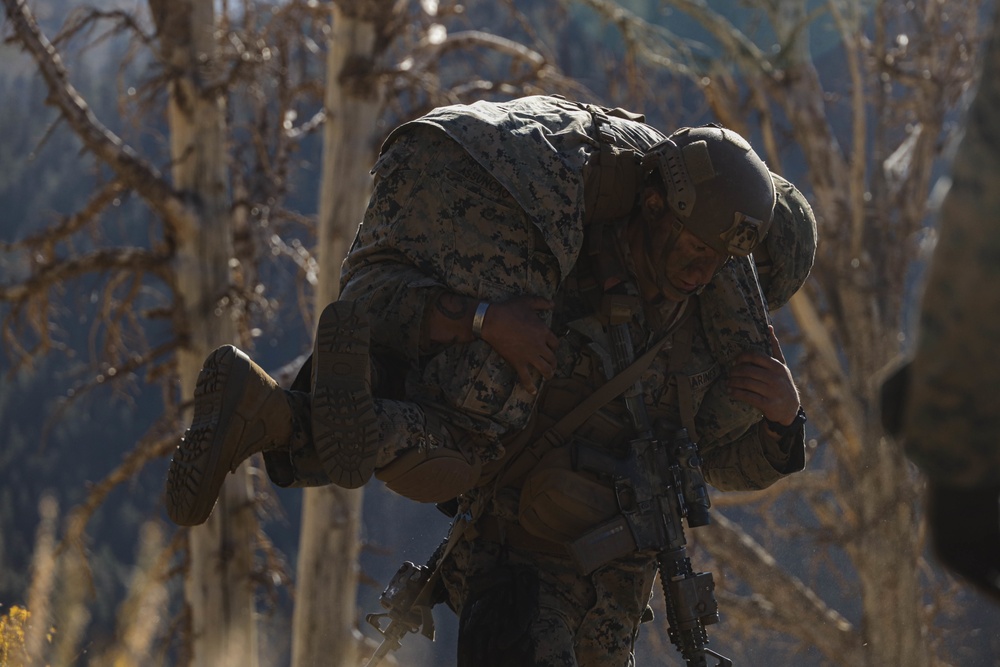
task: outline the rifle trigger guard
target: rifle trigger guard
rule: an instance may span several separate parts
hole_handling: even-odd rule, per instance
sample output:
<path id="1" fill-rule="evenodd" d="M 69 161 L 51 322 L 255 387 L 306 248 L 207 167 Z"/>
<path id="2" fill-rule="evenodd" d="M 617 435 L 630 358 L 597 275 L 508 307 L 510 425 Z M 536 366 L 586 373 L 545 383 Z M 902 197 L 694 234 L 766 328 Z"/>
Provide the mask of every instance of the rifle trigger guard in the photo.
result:
<path id="1" fill-rule="evenodd" d="M 716 667 L 732 667 L 733 665 L 732 660 L 724 656 L 713 650 L 706 647 L 702 650 L 707 654 L 710 655 L 717 660 Z"/>
<path id="2" fill-rule="evenodd" d="M 366 614 L 366 621 L 378 631 L 383 636 L 385 636 L 385 632 L 381 625 L 381 619 L 390 617 L 390 613 L 370 613 Z"/>

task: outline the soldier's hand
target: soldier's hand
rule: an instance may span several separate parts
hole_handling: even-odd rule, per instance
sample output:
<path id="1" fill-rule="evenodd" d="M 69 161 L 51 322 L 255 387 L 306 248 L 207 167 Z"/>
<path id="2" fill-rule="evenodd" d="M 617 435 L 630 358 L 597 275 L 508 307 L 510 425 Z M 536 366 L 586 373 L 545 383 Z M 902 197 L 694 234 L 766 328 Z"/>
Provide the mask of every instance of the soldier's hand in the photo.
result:
<path id="1" fill-rule="evenodd" d="M 546 379 L 551 379 L 555 370 L 556 359 L 555 352 L 559 340 L 541 318 L 541 314 L 554 308 L 554 304 L 551 300 L 535 296 L 520 296 L 506 301 L 491 304 L 484 317 L 480 336 L 488 343 L 515 369 L 523 386 L 533 395 L 537 390 L 533 374 L 534 370 Z"/>
<path id="2" fill-rule="evenodd" d="M 785 425 L 791 424 L 796 417 L 800 404 L 799 394 L 776 337 L 773 327 L 769 327 L 770 340 L 772 352 L 771 356 L 757 352 L 745 352 L 738 356 L 727 380 L 727 392 L 734 398 L 744 401 L 762 412 L 766 419 Z"/>

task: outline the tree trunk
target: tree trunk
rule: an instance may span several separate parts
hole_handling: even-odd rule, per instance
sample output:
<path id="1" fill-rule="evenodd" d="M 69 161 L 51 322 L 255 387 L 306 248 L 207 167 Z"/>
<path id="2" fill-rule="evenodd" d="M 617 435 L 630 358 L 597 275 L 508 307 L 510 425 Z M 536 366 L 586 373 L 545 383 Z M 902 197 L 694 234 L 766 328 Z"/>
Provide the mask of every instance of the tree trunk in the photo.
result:
<path id="1" fill-rule="evenodd" d="M 381 103 L 377 85 L 369 76 L 379 45 L 380 15 L 343 2 L 334 3 L 325 95 L 326 120 L 317 235 L 317 258 L 321 271 L 316 293 L 316 315 L 339 294 L 340 266 L 363 214 L 372 186 L 366 167 L 371 163 Z M 356 625 L 356 603 L 358 576 L 359 533 L 363 491 L 328 486 L 305 490 L 299 556 L 297 567 L 296 602 L 293 619 L 293 667 L 312 667 L 316 665 L 355 666 L 359 661 Z"/>
<path id="2" fill-rule="evenodd" d="M 850 481 L 844 475 L 844 496 L 854 501 L 856 538 L 849 543 L 848 549 L 858 574 L 864 621 L 861 629 L 866 658 L 863 664 L 874 666 L 888 665 L 929 666 L 932 653 L 927 632 L 927 621 L 922 614 L 924 593 L 919 570 L 920 539 L 916 514 L 914 484 L 899 447 L 886 439 L 872 427 L 867 435 L 859 472 L 856 478 Z"/>
<path id="3" fill-rule="evenodd" d="M 161 54 L 177 75 L 170 83 L 168 109 L 173 185 L 197 212 L 201 227 L 177 239 L 177 291 L 182 303 L 184 321 L 188 329 L 188 345 L 177 353 L 182 395 L 191 397 L 203 359 L 217 346 L 237 340 L 237 326 L 223 300 L 230 287 L 230 261 L 232 253 L 231 203 L 227 177 L 224 101 L 218 88 L 212 86 L 215 18 L 212 2 L 150 2 L 159 31 Z M 184 587 L 187 610 L 190 615 L 191 663 L 194 667 L 256 667 L 258 658 L 251 574 L 256 525 L 245 465 L 227 479 L 213 514 L 207 523 L 189 530 L 189 562 Z"/>

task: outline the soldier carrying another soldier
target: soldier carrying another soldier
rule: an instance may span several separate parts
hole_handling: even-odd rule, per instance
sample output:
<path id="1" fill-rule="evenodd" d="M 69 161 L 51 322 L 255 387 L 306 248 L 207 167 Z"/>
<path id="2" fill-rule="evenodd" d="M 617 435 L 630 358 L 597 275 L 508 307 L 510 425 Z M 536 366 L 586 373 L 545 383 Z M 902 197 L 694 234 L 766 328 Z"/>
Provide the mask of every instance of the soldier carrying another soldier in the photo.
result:
<path id="1" fill-rule="evenodd" d="M 690 437 L 688 464 L 719 490 L 761 489 L 804 467 L 804 410 L 768 318 L 804 283 L 814 260 L 817 230 L 810 208 L 793 184 L 770 172 L 743 136 L 715 125 L 681 129 L 666 137 L 634 114 L 549 95 L 442 107 L 391 132 L 373 169 L 375 190 L 342 270 L 340 299 L 323 310 L 311 358 L 289 390 L 282 389 L 242 352 L 226 345 L 207 358 L 196 390 L 194 418 L 171 463 L 167 486 L 168 514 L 180 525 L 195 525 L 208 519 L 226 474 L 253 453 L 262 452 L 270 478 L 279 486 L 363 486 L 373 474 L 397 493 L 420 502 L 440 503 L 465 517 L 468 528 L 439 565 L 448 605 L 459 615 L 459 665 L 629 665 L 657 570 L 657 554 L 639 546 L 607 556 L 574 548 L 596 527 L 623 515 L 621 487 L 636 484 L 594 462 L 625 460 L 642 431 Z M 627 386 L 609 394 L 609 380 L 628 374 Z"/>

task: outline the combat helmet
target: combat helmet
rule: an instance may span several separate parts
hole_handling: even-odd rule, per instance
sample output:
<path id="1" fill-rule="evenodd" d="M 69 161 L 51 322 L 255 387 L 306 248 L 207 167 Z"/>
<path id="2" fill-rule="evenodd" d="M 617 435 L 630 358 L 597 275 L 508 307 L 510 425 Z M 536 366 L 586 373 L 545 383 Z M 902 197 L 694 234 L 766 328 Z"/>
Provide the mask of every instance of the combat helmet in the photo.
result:
<path id="1" fill-rule="evenodd" d="M 668 206 L 677 224 L 692 233 L 704 243 L 722 255 L 748 256 L 766 235 L 770 226 L 775 202 L 775 189 L 768 168 L 743 137 L 735 132 L 717 125 L 681 128 L 649 149 L 643 157 L 643 169 L 648 172 L 656 171 L 666 188 Z"/>

